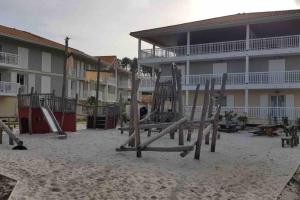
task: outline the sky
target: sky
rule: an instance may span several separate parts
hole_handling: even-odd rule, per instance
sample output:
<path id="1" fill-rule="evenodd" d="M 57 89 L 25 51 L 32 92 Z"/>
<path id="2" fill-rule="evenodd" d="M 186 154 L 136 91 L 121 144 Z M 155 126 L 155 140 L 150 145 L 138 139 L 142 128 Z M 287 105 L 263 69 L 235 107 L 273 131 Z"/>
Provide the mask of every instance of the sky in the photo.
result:
<path id="1" fill-rule="evenodd" d="M 70 46 L 94 56 L 101 55 L 116 55 L 121 58 L 126 56 L 132 58 L 137 56 L 137 50 L 138 44 L 137 40 L 129 35 L 130 32 L 181 23 L 239 13 L 278 10 L 296 9 L 300 8 L 300 0 L 0 0 L 0 6 L 1 10 L 0 15 L 0 24 L 30 32 L 63 44 L 65 36 L 69 36 L 71 38 L 69 42 Z"/>

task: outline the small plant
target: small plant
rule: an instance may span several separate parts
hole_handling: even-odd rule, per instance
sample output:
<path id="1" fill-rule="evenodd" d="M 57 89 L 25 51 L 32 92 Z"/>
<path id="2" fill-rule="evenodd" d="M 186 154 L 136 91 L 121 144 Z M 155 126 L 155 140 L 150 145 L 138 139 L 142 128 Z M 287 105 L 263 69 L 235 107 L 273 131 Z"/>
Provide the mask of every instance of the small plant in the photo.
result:
<path id="1" fill-rule="evenodd" d="M 289 122 L 288 117 L 282 117 L 282 122 L 284 126 L 288 126 L 289 124 Z"/>
<path id="2" fill-rule="evenodd" d="M 238 118 L 238 120 L 240 124 L 242 130 L 244 130 L 246 126 L 248 121 L 248 117 L 244 115 L 240 115 Z"/>
<path id="3" fill-rule="evenodd" d="M 299 131 L 300 129 L 300 118 L 297 118 L 296 123 L 298 124 L 296 124 L 298 128 Z"/>
<path id="4" fill-rule="evenodd" d="M 224 117 L 225 119 L 225 124 L 227 128 L 231 126 L 233 123 L 233 119 L 238 115 L 232 111 L 225 111 Z"/>

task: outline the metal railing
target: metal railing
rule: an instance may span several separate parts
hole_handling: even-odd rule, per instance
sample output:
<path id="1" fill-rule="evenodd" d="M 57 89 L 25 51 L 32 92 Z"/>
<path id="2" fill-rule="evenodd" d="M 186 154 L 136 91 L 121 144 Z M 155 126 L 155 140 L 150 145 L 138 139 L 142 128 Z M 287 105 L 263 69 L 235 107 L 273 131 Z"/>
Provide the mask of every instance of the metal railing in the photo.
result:
<path id="1" fill-rule="evenodd" d="M 287 84 L 300 83 L 300 70 L 296 70 L 294 71 L 285 71 L 263 72 L 249 72 L 248 74 L 249 80 L 248 84 L 266 84 L 270 85 L 275 84 Z M 196 84 L 204 85 L 206 81 L 215 78 L 216 80 L 215 84 L 220 86 L 222 78 L 222 74 L 202 74 L 200 75 L 187 75 L 182 77 L 182 84 L 185 86 L 198 85 Z M 246 84 L 246 73 L 228 73 L 227 85 L 233 85 L 237 86 L 239 85 L 241 86 Z M 150 87 L 154 87 L 156 81 L 156 77 L 142 77 L 140 87 L 145 88 Z M 172 76 L 162 76 L 160 81 L 170 80 Z"/>
<path id="2" fill-rule="evenodd" d="M 190 45 L 190 55 L 196 55 L 211 54 L 233 52 L 241 52 L 246 51 L 246 47 L 247 41 L 245 40 L 236 40 L 232 41 L 227 41 L 221 42 L 209 43 Z M 281 49 L 279 48 L 296 48 L 300 47 L 300 35 L 288 35 L 290 36 L 271 37 L 265 38 L 261 38 L 249 39 L 249 49 L 252 50 Z M 160 58 L 167 58 L 184 56 L 188 56 L 188 46 L 187 45 L 183 46 L 177 46 L 161 48 L 149 49 L 144 49 L 140 51 L 142 59 L 159 57 Z"/>
<path id="3" fill-rule="evenodd" d="M 300 118 L 300 107 L 247 107 L 249 108 L 243 107 L 228 107 L 226 106 L 221 108 L 221 114 L 224 114 L 226 110 L 227 111 L 232 111 L 237 114 L 240 115 L 244 115 L 249 116 L 247 117 L 251 119 L 262 120 L 271 120 L 275 118 L 276 117 L 279 121 L 284 117 L 288 117 L 289 120 L 293 120 L 294 121 Z M 199 120 L 201 115 L 202 106 L 197 106 L 196 109 L 194 118 L 195 120 Z M 185 106 L 184 109 L 184 114 L 188 117 L 190 116 L 192 108 L 192 106 Z"/>
<path id="4" fill-rule="evenodd" d="M 18 83 L 10 82 L 8 82 L 0 81 L 0 95 L 17 95 L 19 87 L 20 87 Z"/>
<path id="5" fill-rule="evenodd" d="M 264 38 L 250 39 L 250 50 L 255 50 L 272 49 L 285 48 L 289 48 L 300 47 L 300 35 L 291 35 L 289 36 L 274 37 Z"/>
<path id="6" fill-rule="evenodd" d="M 19 62 L 19 56 L 16 54 L 8 53 L 4 52 L 0 52 L 0 63 L 11 65 L 17 66 Z"/>

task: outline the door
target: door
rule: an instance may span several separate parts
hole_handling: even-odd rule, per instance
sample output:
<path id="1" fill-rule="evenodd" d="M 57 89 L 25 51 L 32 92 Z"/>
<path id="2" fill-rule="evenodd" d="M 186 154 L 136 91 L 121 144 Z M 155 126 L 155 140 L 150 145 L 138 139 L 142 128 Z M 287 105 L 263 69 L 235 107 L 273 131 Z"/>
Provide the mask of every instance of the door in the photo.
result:
<path id="1" fill-rule="evenodd" d="M 275 95 L 270 97 L 270 102 L 271 108 L 270 113 L 272 118 L 276 118 L 275 117 L 279 120 L 281 120 L 281 118 L 286 116 L 285 109 L 285 96 L 283 95 Z"/>
<path id="2" fill-rule="evenodd" d="M 285 59 L 276 59 L 272 60 L 269 60 L 269 67 L 268 65 L 269 71 L 269 83 L 283 83 L 285 80 L 285 74 L 283 73 L 285 70 Z"/>
<path id="3" fill-rule="evenodd" d="M 219 84 L 220 86 L 221 82 L 223 73 L 227 73 L 227 63 L 225 62 L 221 62 L 223 63 L 213 63 L 213 73 L 215 78 L 216 76 L 216 84 Z"/>
<path id="4" fill-rule="evenodd" d="M 31 91 L 32 86 L 35 90 L 35 74 L 28 74 L 28 91 L 30 94 Z"/>
<path id="5" fill-rule="evenodd" d="M 186 74 L 185 69 L 185 65 L 177 65 L 177 67 L 181 72 L 181 76 L 182 84 L 185 85 L 185 76 Z"/>
<path id="6" fill-rule="evenodd" d="M 290 120 L 296 120 L 296 118 L 294 108 L 294 95 L 292 94 L 288 95 L 286 95 L 285 99 L 286 115 L 289 119 Z"/>
<path id="7" fill-rule="evenodd" d="M 41 92 L 44 93 L 51 93 L 51 77 L 47 76 L 41 76 Z"/>
<path id="8" fill-rule="evenodd" d="M 226 98 L 226 104 L 228 105 L 225 105 L 231 109 L 234 108 L 234 95 L 228 95 L 226 96 L 227 100 Z"/>
<path id="9" fill-rule="evenodd" d="M 260 107 L 259 112 L 260 116 L 261 116 L 265 119 L 267 119 L 268 113 L 268 95 L 260 95 Z"/>

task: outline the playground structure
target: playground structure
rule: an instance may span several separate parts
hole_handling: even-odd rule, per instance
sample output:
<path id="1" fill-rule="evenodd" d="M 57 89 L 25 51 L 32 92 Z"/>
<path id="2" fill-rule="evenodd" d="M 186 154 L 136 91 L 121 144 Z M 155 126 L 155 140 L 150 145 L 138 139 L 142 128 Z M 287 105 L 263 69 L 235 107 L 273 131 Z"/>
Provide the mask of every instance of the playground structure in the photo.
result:
<path id="1" fill-rule="evenodd" d="M 3 142 L 3 133 L 2 133 L 3 131 L 6 132 L 9 137 L 9 144 L 13 146 L 15 141 L 16 145 L 17 146 L 13 147 L 13 150 L 26 150 L 28 149 L 24 146 L 23 145 L 23 141 L 18 138 L 13 132 L 11 128 L 5 124 L 1 119 L 0 121 L 0 144 L 4 143 Z"/>
<path id="2" fill-rule="evenodd" d="M 132 72 L 131 116 L 129 126 L 120 128 L 121 132 L 125 131 L 129 131 L 129 138 L 115 150 L 118 151 L 136 151 L 137 158 L 142 156 L 142 151 L 178 152 L 183 157 L 195 149 L 194 159 L 200 159 L 201 143 L 202 145 L 203 136 L 205 136 L 205 144 L 209 145 L 210 139 L 210 134 L 211 132 L 211 152 L 215 152 L 218 129 L 221 107 L 221 102 L 224 95 L 226 82 L 227 78 L 227 74 L 223 74 L 220 91 L 215 91 L 215 79 L 210 80 L 206 80 L 204 94 L 204 99 L 202 109 L 201 117 L 200 121 L 194 121 L 195 112 L 198 95 L 200 88 L 199 83 L 197 86 L 191 114 L 189 118 L 183 115 L 182 88 L 181 83 L 182 83 L 180 70 L 173 63 L 172 70 L 172 78 L 169 80 L 160 80 L 160 72 L 157 72 L 157 78 L 153 95 L 152 107 L 151 111 L 144 119 L 140 120 L 138 115 L 137 94 L 140 80 L 136 78 L 137 69 L 133 67 Z M 174 139 L 175 132 L 178 132 L 178 146 L 170 147 L 158 147 L 148 146 L 166 134 L 170 134 L 170 138 Z M 184 145 L 184 130 L 187 130 L 187 141 L 191 141 L 191 134 L 196 128 L 198 131 L 197 140 L 190 145 Z M 150 137 L 147 141 L 142 142 L 140 138 L 140 130 L 148 130 L 148 137 Z M 151 130 L 158 129 L 159 133 L 151 137 Z"/>
<path id="3" fill-rule="evenodd" d="M 77 96 L 75 99 L 65 98 L 63 102 L 61 97 L 56 96 L 54 91 L 48 94 L 33 92 L 33 87 L 30 94 L 18 94 L 18 108 L 20 132 L 20 134 L 27 133 L 33 134 L 38 133 L 45 133 L 54 132 L 58 134 L 60 138 L 66 138 L 66 134 L 65 131 L 72 132 L 76 132 L 76 110 Z M 64 104 L 64 106 L 61 105 Z"/>
<path id="4" fill-rule="evenodd" d="M 118 122 L 119 116 L 119 105 L 115 104 L 110 104 L 98 106 L 90 106 L 79 104 L 77 105 L 81 106 L 85 110 L 87 118 L 87 128 L 90 129 L 96 128 L 101 129 L 112 129 L 116 128 Z"/>

